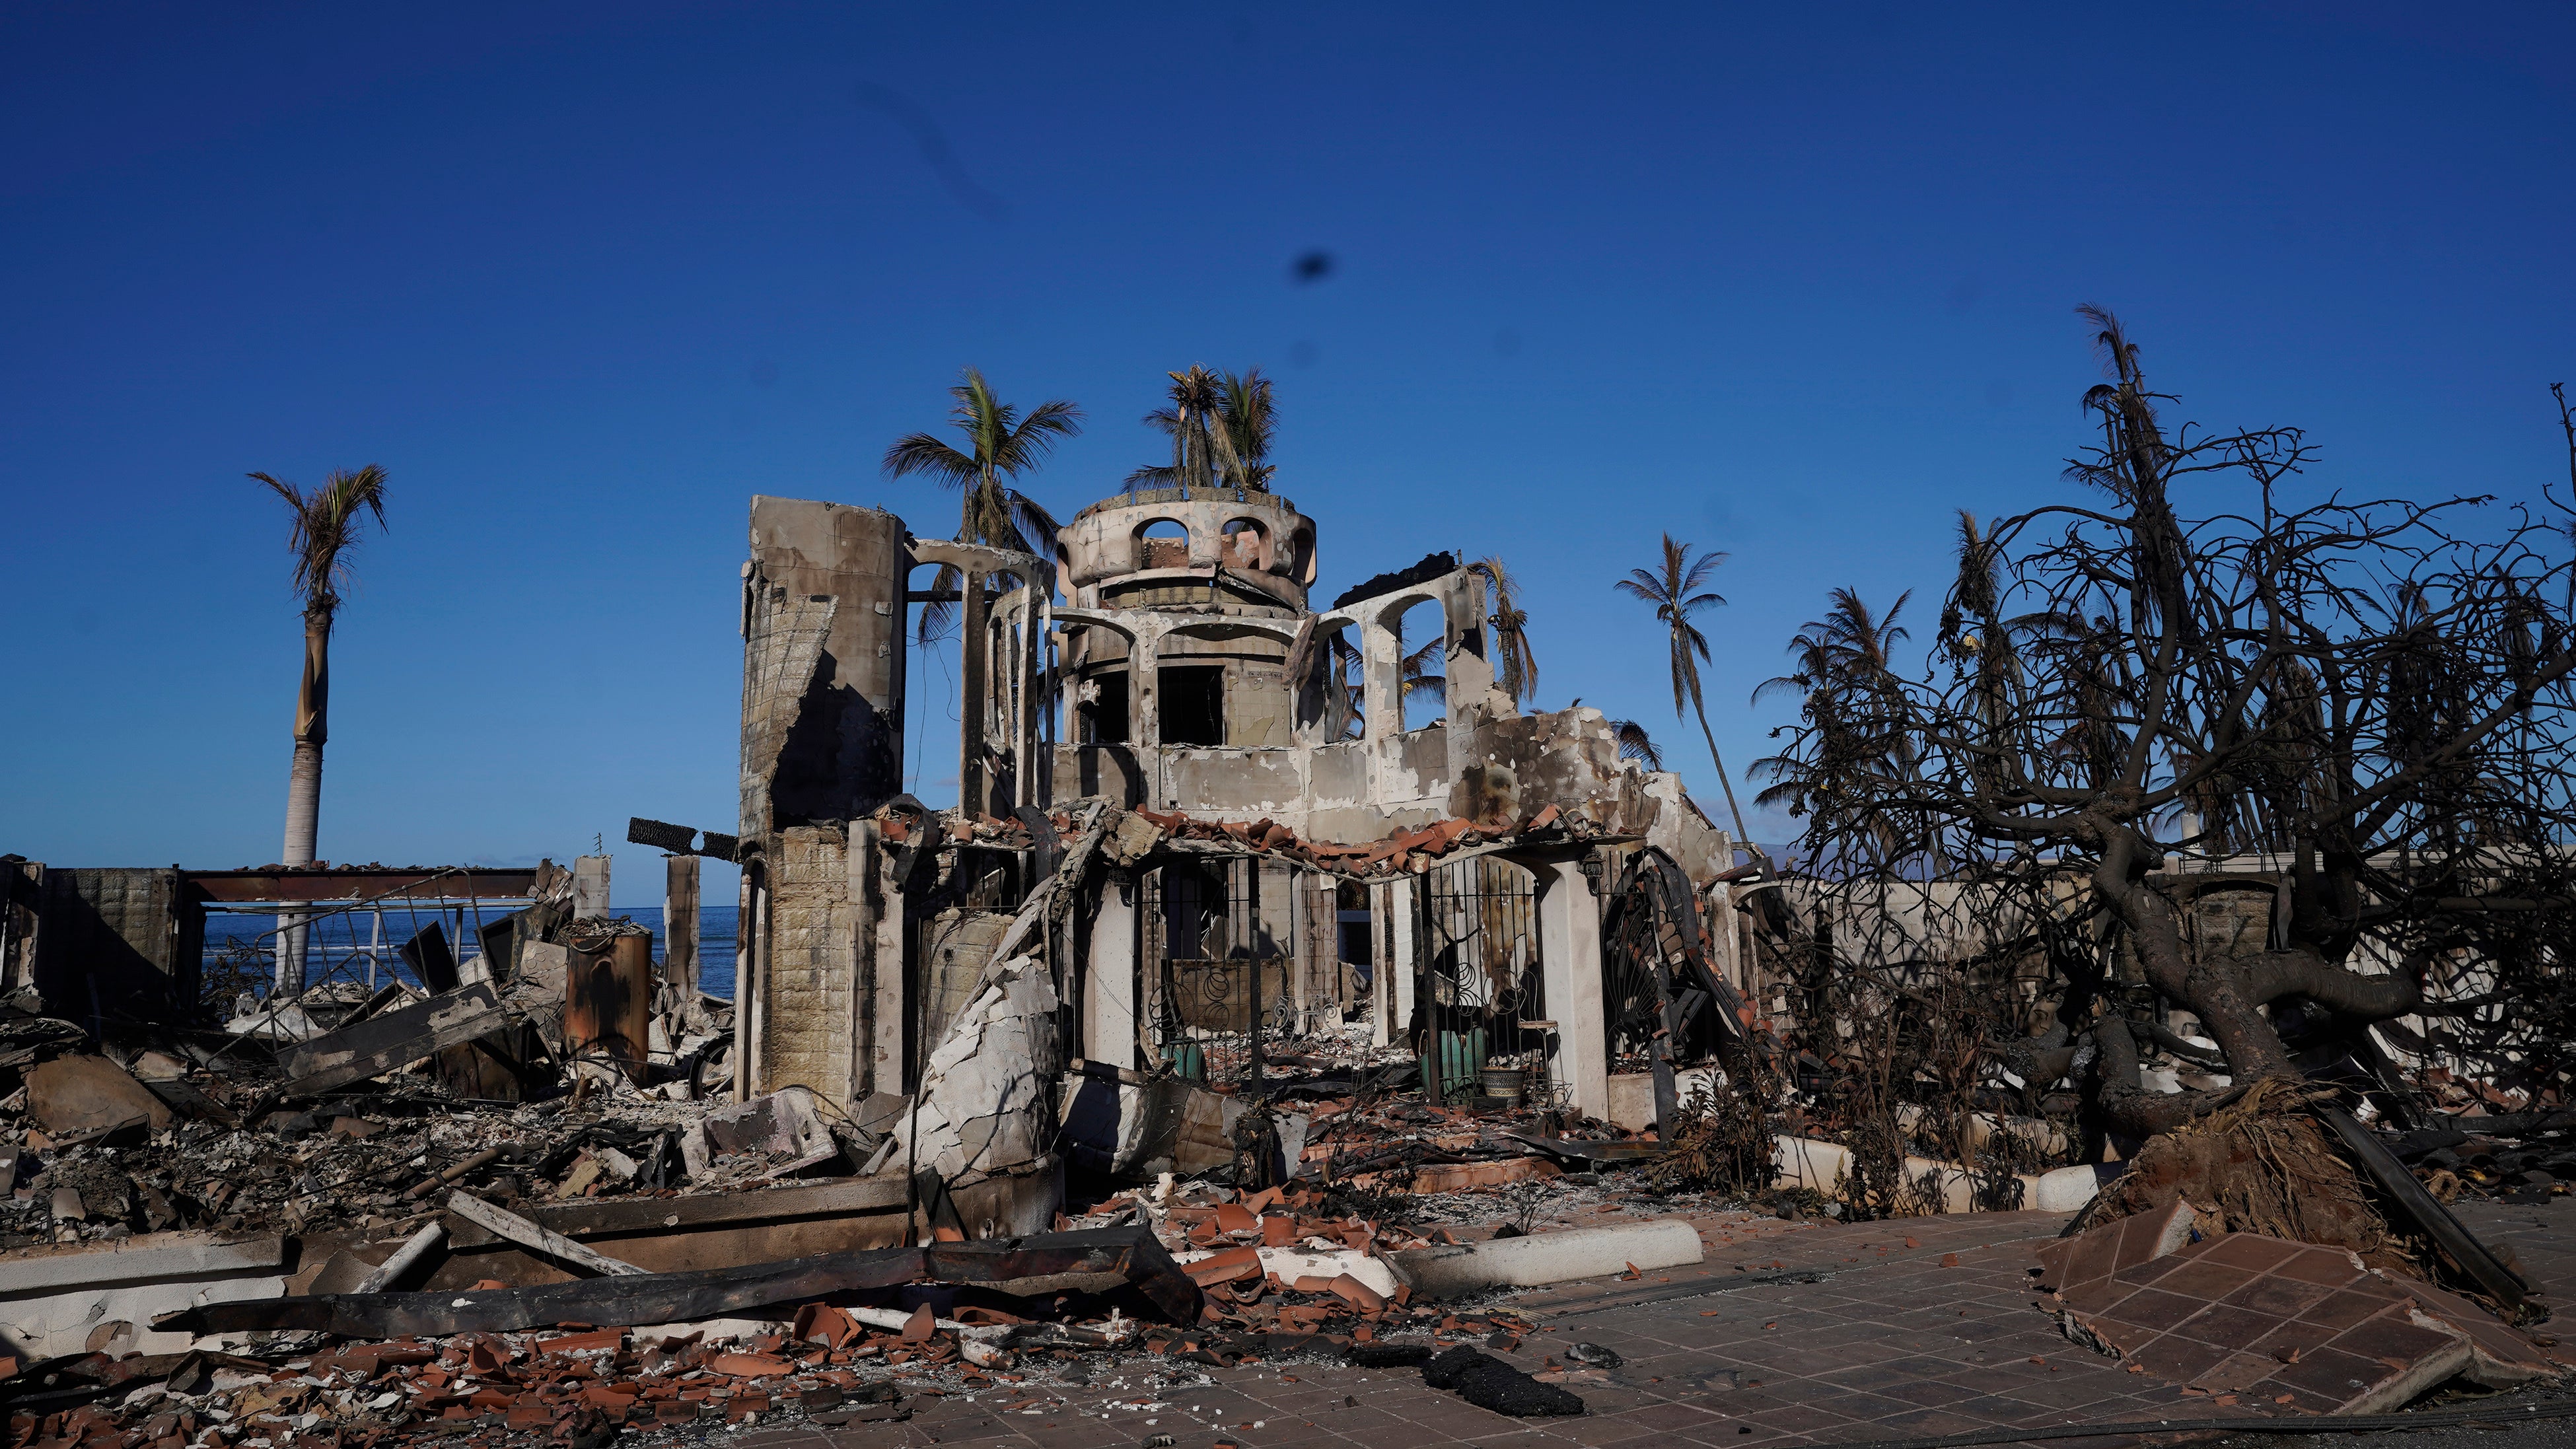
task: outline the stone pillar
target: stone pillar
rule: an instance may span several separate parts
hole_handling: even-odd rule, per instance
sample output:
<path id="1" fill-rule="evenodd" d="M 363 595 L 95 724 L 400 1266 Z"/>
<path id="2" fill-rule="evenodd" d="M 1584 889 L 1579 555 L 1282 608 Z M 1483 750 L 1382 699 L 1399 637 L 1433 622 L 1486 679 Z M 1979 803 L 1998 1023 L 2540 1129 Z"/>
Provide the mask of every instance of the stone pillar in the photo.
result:
<path id="1" fill-rule="evenodd" d="M 1543 992 L 1548 1018 L 1557 1022 L 1558 1050 L 1553 1072 L 1569 1087 L 1576 1110 L 1586 1116 L 1608 1120 L 1609 1108 L 1606 1018 L 1601 995 L 1600 914 L 1591 886 L 1575 861 L 1557 861 L 1531 866 L 1539 887 Z"/>
<path id="2" fill-rule="evenodd" d="M 693 855 L 666 856 L 663 980 L 681 995 L 684 1010 L 693 1011 L 699 988 L 698 948 L 699 944 L 700 858 Z"/>
<path id="3" fill-rule="evenodd" d="M 575 863 L 573 900 L 575 919 L 586 919 L 608 916 L 610 909 L 610 857 L 585 855 L 577 858 Z"/>
<path id="4" fill-rule="evenodd" d="M 1137 1069 L 1137 1006 L 1136 995 L 1138 883 L 1129 871 L 1117 867 L 1106 872 L 1092 921 L 1082 995 L 1083 1027 L 1082 1054 L 1086 1059 L 1124 1068 Z"/>

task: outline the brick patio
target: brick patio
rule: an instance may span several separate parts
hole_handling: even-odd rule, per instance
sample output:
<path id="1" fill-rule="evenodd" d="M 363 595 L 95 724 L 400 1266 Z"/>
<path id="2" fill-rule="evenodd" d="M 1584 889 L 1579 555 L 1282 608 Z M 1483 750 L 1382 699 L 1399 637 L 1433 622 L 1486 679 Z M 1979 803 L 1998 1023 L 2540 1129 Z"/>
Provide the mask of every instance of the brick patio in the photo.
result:
<path id="1" fill-rule="evenodd" d="M 2019 1213 L 1816 1226 L 1733 1215 L 1691 1218 L 1711 1246 L 1701 1268 L 1523 1292 L 1510 1302 L 1540 1326 L 1507 1360 L 1536 1373 L 1578 1341 L 1611 1348 L 1626 1360 L 1616 1371 L 1582 1370 L 1566 1382 L 1589 1406 L 1585 1417 L 1521 1421 L 1496 1416 L 1424 1385 L 1417 1370 L 1365 1371 L 1321 1363 L 1281 1362 L 1207 1371 L 1205 1387 L 1147 1390 L 1142 1379 L 1155 1365 L 1133 1357 L 1086 1366 L 1096 1382 L 965 1398 L 920 1396 L 911 1421 L 830 1430 L 804 1425 L 730 1437 L 726 1449 L 855 1449 L 946 1444 L 1092 1449 L 1172 1434 L 1176 1449 L 1207 1449 L 1221 1439 L 1250 1449 L 1356 1445 L 1387 1449 L 1676 1443 L 1739 1446 L 1842 1442 L 2099 1420 L 2218 1416 L 2232 1411 L 2068 1342 L 2037 1305 L 2030 1248 L 2062 1225 L 2059 1215 Z M 2576 1202 L 2467 1206 L 2460 1215 L 2481 1234 L 2510 1246 L 2537 1286 L 2576 1285 Z M 1815 1282 L 1742 1282 L 1763 1274 L 1823 1272 Z"/>

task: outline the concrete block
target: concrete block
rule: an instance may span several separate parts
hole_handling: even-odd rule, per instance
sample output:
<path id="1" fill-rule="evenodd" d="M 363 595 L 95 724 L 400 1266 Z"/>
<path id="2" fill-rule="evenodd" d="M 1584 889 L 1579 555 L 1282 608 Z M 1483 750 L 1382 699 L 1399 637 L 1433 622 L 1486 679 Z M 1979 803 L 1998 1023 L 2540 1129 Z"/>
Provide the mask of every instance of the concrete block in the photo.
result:
<path id="1" fill-rule="evenodd" d="M 1697 1230 L 1681 1219 L 1665 1219 L 1615 1227 L 1582 1229 L 1404 1251 L 1393 1255 L 1394 1270 L 1421 1296 L 1438 1300 L 1506 1286 L 1537 1286 L 1585 1278 L 1614 1276 L 1634 1267 L 1644 1269 L 1692 1265 L 1703 1261 L 1703 1246 Z"/>

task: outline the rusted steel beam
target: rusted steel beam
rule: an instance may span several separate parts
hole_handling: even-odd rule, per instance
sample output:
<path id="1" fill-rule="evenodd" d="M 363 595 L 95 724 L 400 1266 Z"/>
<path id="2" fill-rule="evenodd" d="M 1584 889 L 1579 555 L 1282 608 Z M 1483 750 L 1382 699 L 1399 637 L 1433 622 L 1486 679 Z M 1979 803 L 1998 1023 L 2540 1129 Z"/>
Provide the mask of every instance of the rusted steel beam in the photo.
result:
<path id="1" fill-rule="evenodd" d="M 309 870 L 252 869 L 183 871 L 181 876 L 203 901 L 222 903 L 342 901 L 390 896 L 396 899 L 508 899 L 529 897 L 534 887 L 534 870 L 412 867 L 395 869 L 329 867 Z"/>

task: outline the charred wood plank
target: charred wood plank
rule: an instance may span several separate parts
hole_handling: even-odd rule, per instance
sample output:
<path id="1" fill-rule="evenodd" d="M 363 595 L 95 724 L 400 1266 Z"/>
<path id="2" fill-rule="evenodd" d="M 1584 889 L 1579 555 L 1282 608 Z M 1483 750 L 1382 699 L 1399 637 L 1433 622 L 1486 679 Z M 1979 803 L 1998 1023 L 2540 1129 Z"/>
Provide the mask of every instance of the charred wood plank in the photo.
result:
<path id="1" fill-rule="evenodd" d="M 644 1268 L 608 1256 L 465 1192 L 453 1192 L 446 1205 L 447 1211 L 520 1245 L 553 1258 L 601 1274 L 613 1276 L 649 1276 Z"/>
<path id="2" fill-rule="evenodd" d="M 690 1320 L 815 1299 L 834 1293 L 897 1287 L 920 1280 L 1001 1286 L 1016 1281 L 1080 1274 L 1121 1276 L 1178 1324 L 1196 1324 L 1202 1308 L 1201 1292 L 1144 1226 L 1130 1226 L 1016 1238 L 827 1254 L 753 1267 L 618 1276 L 514 1289 L 336 1295 L 208 1304 L 157 1317 L 155 1328 L 204 1334 L 301 1329 L 361 1338 L 514 1331 L 566 1321 L 617 1326 Z"/>

